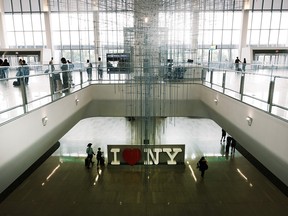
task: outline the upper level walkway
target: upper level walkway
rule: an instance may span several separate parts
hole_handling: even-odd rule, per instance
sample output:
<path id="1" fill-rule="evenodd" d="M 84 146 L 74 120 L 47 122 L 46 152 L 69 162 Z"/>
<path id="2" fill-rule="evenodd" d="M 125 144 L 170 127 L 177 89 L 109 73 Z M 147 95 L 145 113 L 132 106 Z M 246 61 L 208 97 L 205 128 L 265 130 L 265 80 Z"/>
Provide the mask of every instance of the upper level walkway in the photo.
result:
<path id="1" fill-rule="evenodd" d="M 13 86 L 13 83 L 16 79 L 17 67 L 10 67 L 6 72 L 6 78 L 0 79 L 0 125 L 26 113 L 66 96 L 74 92 L 93 84 L 127 84 L 137 86 L 150 86 L 156 83 L 165 86 L 172 84 L 176 85 L 191 84 L 201 84 L 255 107 L 280 118 L 284 120 L 288 120 L 288 96 L 287 92 L 288 80 L 288 67 L 255 65 L 247 65 L 245 69 L 240 71 L 234 69 L 234 66 L 226 66 L 222 64 L 216 65 L 210 65 L 209 68 L 191 64 L 187 66 L 171 68 L 164 67 L 156 68 L 134 68 L 134 72 L 125 74 L 115 73 L 108 73 L 104 68 L 104 73 L 102 78 L 98 75 L 97 68 L 93 68 L 92 75 L 92 79 L 88 80 L 86 68 L 81 64 L 68 71 L 61 71 L 60 66 L 56 66 L 54 73 L 60 73 L 61 82 L 57 88 L 51 72 L 46 73 L 49 65 L 40 65 L 30 66 L 30 75 L 26 76 L 29 80 L 28 85 Z M 63 84 L 63 75 L 68 77 L 67 85 Z M 172 91 L 177 91 L 177 88 L 171 88 Z M 22 79 L 18 79 L 21 81 L 25 79 L 25 75 Z M 133 92 L 125 92 L 128 94 L 133 94 Z M 214 102 L 217 103 L 217 97 Z"/>

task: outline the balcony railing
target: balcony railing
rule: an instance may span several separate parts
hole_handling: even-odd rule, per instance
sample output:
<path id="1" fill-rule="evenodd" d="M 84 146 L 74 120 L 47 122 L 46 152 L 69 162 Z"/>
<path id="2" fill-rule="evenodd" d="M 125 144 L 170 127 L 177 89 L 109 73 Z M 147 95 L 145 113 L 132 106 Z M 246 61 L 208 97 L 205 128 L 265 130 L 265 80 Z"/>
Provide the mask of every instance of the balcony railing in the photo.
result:
<path id="1" fill-rule="evenodd" d="M 278 116 L 284 120 L 288 120 L 288 96 L 287 92 L 288 82 L 288 67 L 269 65 L 246 65 L 245 70 L 242 70 L 242 65 L 238 65 L 241 70 L 236 70 L 234 64 L 220 63 L 212 63 L 209 67 L 192 64 L 182 64 L 182 66 L 170 66 L 130 68 L 126 74 L 123 69 L 118 74 L 116 69 L 110 74 L 105 67 L 102 79 L 98 73 L 97 68 L 92 68 L 92 79 L 88 80 L 86 69 L 84 64 L 78 64 L 71 68 L 65 71 L 61 71 L 60 65 L 56 65 L 55 71 L 49 71 L 49 65 L 29 65 L 30 73 L 27 75 L 16 76 L 19 67 L 0 68 L 0 125 L 8 122 L 19 116 L 59 99 L 90 85 L 118 83 L 132 83 L 145 82 L 161 84 L 173 83 L 177 83 L 177 85 L 194 83 L 201 84 L 262 110 L 272 115 Z M 55 75 L 61 78 L 61 82 L 55 82 Z M 13 82 L 17 80 L 21 84 L 18 86 L 13 86 Z M 67 77 L 67 82 L 63 83 L 63 76 Z M 25 78 L 28 79 L 28 84 L 25 84 Z"/>

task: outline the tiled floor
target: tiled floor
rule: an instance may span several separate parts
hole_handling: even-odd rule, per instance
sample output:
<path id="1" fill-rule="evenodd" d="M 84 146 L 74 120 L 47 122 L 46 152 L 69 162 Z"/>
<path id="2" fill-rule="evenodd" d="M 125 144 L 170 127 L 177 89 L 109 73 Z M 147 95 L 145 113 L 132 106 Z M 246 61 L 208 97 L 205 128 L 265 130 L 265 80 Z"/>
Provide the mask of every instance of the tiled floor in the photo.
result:
<path id="1" fill-rule="evenodd" d="M 61 147 L 11 194 L 0 204 L 0 216 L 7 216 L 23 215 L 32 216 L 52 216 L 112 215 L 131 215 L 144 216 L 163 215 L 168 216 L 189 215 L 241 215 L 250 216 L 287 215 L 288 209 L 288 198 L 266 178 L 237 151 L 234 155 L 224 153 L 224 145 L 219 142 L 221 134 L 221 128 L 211 120 L 205 119 L 179 118 L 166 118 L 160 123 L 161 133 L 159 141 L 163 144 L 186 144 L 186 164 L 173 167 L 164 165 L 156 166 L 120 166 L 114 167 L 110 165 L 99 168 L 86 169 L 84 165 L 85 150 L 88 142 L 92 142 L 95 149 L 99 147 L 106 151 L 106 144 L 132 144 L 134 131 L 131 127 L 131 123 L 124 118 L 89 118 L 81 121 L 60 140 Z M 196 163 L 202 155 L 206 155 L 209 164 L 209 168 L 202 179 L 199 172 L 196 168 Z"/>

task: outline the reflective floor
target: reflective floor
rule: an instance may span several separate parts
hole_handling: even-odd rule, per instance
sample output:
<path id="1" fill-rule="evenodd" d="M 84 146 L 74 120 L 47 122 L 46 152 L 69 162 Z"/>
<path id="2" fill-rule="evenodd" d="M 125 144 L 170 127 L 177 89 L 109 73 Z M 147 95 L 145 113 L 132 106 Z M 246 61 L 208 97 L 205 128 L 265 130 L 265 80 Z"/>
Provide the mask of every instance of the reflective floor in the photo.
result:
<path id="1" fill-rule="evenodd" d="M 85 168 L 84 163 L 86 145 L 90 142 L 95 150 L 100 146 L 105 152 L 107 144 L 131 144 L 135 137 L 133 123 L 124 118 L 90 118 L 81 121 L 60 140 L 60 148 L 51 156 L 26 180 L 0 204 L 0 216 L 28 215 L 32 216 L 101 215 L 127 215 L 148 216 L 159 215 L 164 216 L 187 215 L 243 215 L 247 216 L 264 215 L 287 215 L 288 209 L 288 198 L 251 164 L 236 150 L 235 154 L 225 154 L 225 145 L 220 143 L 221 129 L 216 123 L 208 119 L 176 118 L 168 118 L 160 120 L 158 126 L 157 144 L 185 144 L 186 150 L 186 164 L 173 167 L 165 165 L 155 166 L 116 166 L 107 165 L 99 168 L 95 166 L 90 169 Z M 196 167 L 196 163 L 203 154 L 208 161 L 209 167 L 203 179 L 200 174 Z"/>

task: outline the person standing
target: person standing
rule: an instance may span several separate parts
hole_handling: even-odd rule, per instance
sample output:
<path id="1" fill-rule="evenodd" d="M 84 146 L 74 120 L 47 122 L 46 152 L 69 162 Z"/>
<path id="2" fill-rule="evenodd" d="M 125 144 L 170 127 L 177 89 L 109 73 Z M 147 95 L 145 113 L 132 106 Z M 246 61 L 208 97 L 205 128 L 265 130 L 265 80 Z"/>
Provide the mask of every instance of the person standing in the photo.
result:
<path id="1" fill-rule="evenodd" d="M 90 164 L 94 165 L 93 164 L 92 159 L 93 159 L 93 155 L 95 155 L 95 154 L 92 147 L 92 143 L 89 143 L 87 146 L 86 152 L 87 154 L 87 159 L 86 157 L 87 162 L 85 162 L 86 167 L 89 168 L 90 168 Z"/>
<path id="2" fill-rule="evenodd" d="M 235 70 L 237 71 L 241 70 L 239 67 L 239 63 L 241 62 L 239 58 L 237 57 L 236 56 L 235 63 Z"/>
<path id="3" fill-rule="evenodd" d="M 96 154 L 97 162 L 97 166 L 101 165 L 102 155 L 101 148 L 98 148 L 97 155 Z"/>
<path id="4" fill-rule="evenodd" d="M 246 58 L 243 59 L 242 67 L 242 71 L 244 71 L 245 73 L 246 67 Z"/>
<path id="5" fill-rule="evenodd" d="M 207 161 L 204 156 L 198 161 L 197 166 L 197 167 L 201 172 L 201 176 L 203 179 L 206 170 L 208 169 L 208 165 Z"/>
<path id="6" fill-rule="evenodd" d="M 103 62 L 101 61 L 101 57 L 99 57 L 98 60 L 98 79 L 101 79 L 102 81 L 103 77 Z"/>
<path id="7" fill-rule="evenodd" d="M 91 62 L 87 59 L 86 66 L 86 70 L 88 78 L 88 81 L 91 81 L 92 79 L 92 66 Z"/>
<path id="8" fill-rule="evenodd" d="M 226 148 L 226 155 L 230 154 L 229 153 L 232 140 L 232 137 L 230 136 L 227 137 Z"/>
<path id="9" fill-rule="evenodd" d="M 62 73 L 63 87 L 64 91 L 68 91 L 69 85 L 68 67 L 67 61 L 66 58 L 62 57 L 61 60 L 62 65 L 61 66 Z"/>

